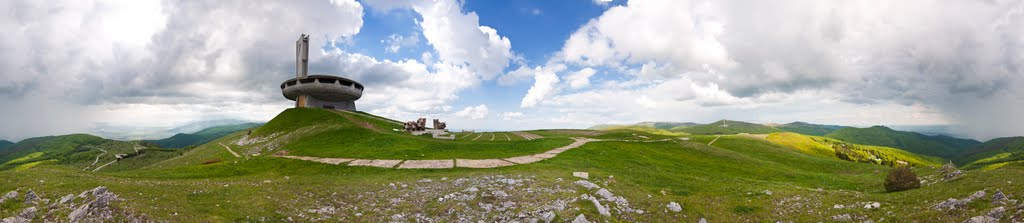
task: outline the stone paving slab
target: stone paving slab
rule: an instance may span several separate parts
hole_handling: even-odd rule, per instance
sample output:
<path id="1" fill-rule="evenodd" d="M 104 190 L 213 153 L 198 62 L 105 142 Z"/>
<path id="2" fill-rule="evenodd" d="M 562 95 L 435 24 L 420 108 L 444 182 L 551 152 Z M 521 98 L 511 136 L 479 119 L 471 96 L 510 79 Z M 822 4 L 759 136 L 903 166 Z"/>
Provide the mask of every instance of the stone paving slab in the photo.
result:
<path id="1" fill-rule="evenodd" d="M 349 166 L 369 166 L 376 167 L 391 168 L 399 164 L 402 160 L 375 160 L 355 159 L 357 160 L 352 160 L 349 164 Z"/>
<path id="2" fill-rule="evenodd" d="M 526 164 L 536 162 L 543 160 L 544 160 L 544 158 L 533 156 L 535 155 L 529 155 L 525 156 L 521 156 L 517 157 L 505 158 L 503 159 L 517 164 Z"/>
<path id="3" fill-rule="evenodd" d="M 542 154 L 537 154 L 531 155 L 531 156 L 543 159 L 547 159 L 552 158 L 558 155 L 558 153 L 540 153 Z"/>
<path id="4" fill-rule="evenodd" d="M 511 162 L 499 159 L 485 159 L 481 160 L 471 159 L 456 159 L 456 167 L 473 168 L 489 168 L 509 166 L 516 165 L 516 164 Z"/>
<path id="5" fill-rule="evenodd" d="M 454 168 L 454 160 L 407 160 L 397 168 L 402 169 L 435 169 Z"/>
<path id="6" fill-rule="evenodd" d="M 321 158 L 317 157 L 295 156 L 290 156 L 286 155 L 284 156 L 280 156 L 286 158 L 302 160 L 323 163 L 337 165 L 341 163 L 348 162 L 353 160 L 355 159 L 345 158 Z"/>

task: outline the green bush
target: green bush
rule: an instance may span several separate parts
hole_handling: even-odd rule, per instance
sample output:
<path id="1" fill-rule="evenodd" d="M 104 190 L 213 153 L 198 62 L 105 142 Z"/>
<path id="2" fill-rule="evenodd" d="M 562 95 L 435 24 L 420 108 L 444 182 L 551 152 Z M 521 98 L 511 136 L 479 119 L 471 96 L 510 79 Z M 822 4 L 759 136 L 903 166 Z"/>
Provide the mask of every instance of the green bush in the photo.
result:
<path id="1" fill-rule="evenodd" d="M 896 191 L 900 191 L 912 189 L 920 187 L 920 182 L 917 177 L 915 173 L 909 167 L 904 165 L 895 168 L 890 171 L 887 177 L 884 185 L 885 185 L 886 190 L 891 192 Z"/>

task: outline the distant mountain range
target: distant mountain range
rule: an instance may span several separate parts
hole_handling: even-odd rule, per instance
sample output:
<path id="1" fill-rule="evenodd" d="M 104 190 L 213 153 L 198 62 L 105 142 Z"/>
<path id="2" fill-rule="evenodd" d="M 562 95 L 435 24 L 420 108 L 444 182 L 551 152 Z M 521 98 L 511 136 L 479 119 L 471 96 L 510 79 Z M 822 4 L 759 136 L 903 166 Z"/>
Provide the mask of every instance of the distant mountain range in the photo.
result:
<path id="1" fill-rule="evenodd" d="M 866 145 L 881 146 L 896 148 L 919 154 L 940 157 L 949 159 L 959 157 L 972 151 L 974 147 L 982 143 L 972 139 L 961 139 L 934 132 L 949 130 L 935 126 L 917 127 L 920 129 L 933 130 L 928 134 L 906 131 L 899 131 L 888 127 L 880 126 L 861 128 L 837 125 L 826 125 L 801 122 L 795 122 L 772 126 L 761 124 L 730 120 L 721 120 L 710 124 L 699 125 L 694 123 L 678 124 L 668 129 L 672 131 L 694 134 L 736 134 L 740 133 L 759 134 L 765 134 L 779 132 L 791 132 L 814 136 L 823 136 L 847 142 Z M 660 123 L 673 123 L 671 122 L 643 122 L 632 125 L 645 127 L 664 128 L 670 124 L 656 124 Z M 986 154 L 990 153 L 979 151 L 970 154 Z M 592 129 L 599 129 L 610 125 L 592 127 Z"/>
<path id="2" fill-rule="evenodd" d="M 182 148 L 194 145 L 200 145 L 233 133 L 247 129 L 256 127 L 262 125 L 259 123 L 244 123 L 242 124 L 224 125 L 207 128 L 193 133 L 179 133 L 167 138 L 156 140 L 143 140 L 146 142 L 150 142 L 165 148 Z M 178 129 L 185 129 L 183 128 L 175 128 Z"/>
<path id="3" fill-rule="evenodd" d="M 1004 164 L 1012 162 L 1019 162 L 1024 159 L 1024 137 L 1013 137 L 997 138 L 978 145 L 959 154 L 954 161 L 956 164 L 967 167 L 981 167 L 991 165 L 995 165 Z"/>
<path id="4" fill-rule="evenodd" d="M 891 147 L 903 149 L 915 153 L 947 158 L 951 158 L 981 143 L 981 142 L 971 139 L 962 139 L 941 135 L 931 136 L 913 132 L 898 131 L 884 126 L 875 126 L 867 128 L 858 128 L 850 127 L 839 129 L 824 136 L 853 143 Z"/>
<path id="5" fill-rule="evenodd" d="M 790 123 L 784 124 L 775 127 L 781 129 L 787 131 L 798 133 L 806 135 L 819 136 L 823 136 L 839 129 L 847 127 L 848 126 L 832 125 L 828 125 L 814 124 L 803 122 L 794 122 Z"/>
<path id="6" fill-rule="evenodd" d="M 596 125 L 587 129 L 597 130 L 612 129 L 616 128 L 629 127 L 644 127 L 668 130 L 679 127 L 687 127 L 700 125 L 702 124 L 690 122 L 640 122 L 640 123 L 625 125 L 614 125 L 610 124 L 602 125 Z"/>
<path id="7" fill-rule="evenodd" d="M 684 127 L 677 127 L 670 130 L 675 131 L 684 132 L 692 134 L 736 134 L 740 133 L 761 134 L 776 132 L 783 132 L 784 130 L 779 129 L 765 125 L 739 121 L 727 120 L 722 120 L 709 124 Z"/>
<path id="8" fill-rule="evenodd" d="M 110 139 L 121 140 L 142 140 L 159 139 L 171 137 L 176 134 L 183 133 L 193 133 L 208 128 L 218 126 L 244 124 L 253 122 L 249 121 L 234 119 L 215 119 L 213 120 L 208 120 L 192 122 L 176 127 L 148 127 L 128 126 L 104 124 L 100 124 L 93 128 L 93 132 L 98 136 Z"/>

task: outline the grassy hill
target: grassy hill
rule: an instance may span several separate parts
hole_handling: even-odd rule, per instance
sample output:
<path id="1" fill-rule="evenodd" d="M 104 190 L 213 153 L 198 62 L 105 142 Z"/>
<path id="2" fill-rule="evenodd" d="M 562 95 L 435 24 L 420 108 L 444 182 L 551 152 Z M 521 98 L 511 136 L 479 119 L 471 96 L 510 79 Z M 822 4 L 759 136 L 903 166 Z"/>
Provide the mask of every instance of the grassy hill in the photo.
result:
<path id="1" fill-rule="evenodd" d="M 7 150 L 0 151 L 0 169 L 27 168 L 42 164 L 52 164 L 65 166 L 77 169 L 87 169 L 92 170 L 109 163 L 103 170 L 107 171 L 117 169 L 131 169 L 139 167 L 174 156 L 181 154 L 177 151 L 160 149 L 154 145 L 135 142 L 127 142 L 105 139 L 96 136 L 85 134 L 74 134 L 70 135 L 40 137 L 27 139 L 13 145 Z M 121 162 L 110 163 L 118 159 L 114 155 L 123 154 L 126 158 Z"/>
<path id="2" fill-rule="evenodd" d="M 208 128 L 192 133 L 180 133 L 168 138 L 157 140 L 144 140 L 145 142 L 149 142 L 165 148 L 182 148 L 190 146 L 204 144 L 215 139 L 220 138 L 232 133 L 259 126 L 262 124 L 256 123 L 243 123 L 245 124 L 240 124 L 217 126 Z"/>
<path id="3" fill-rule="evenodd" d="M 824 137 L 810 136 L 803 135 L 796 133 L 787 132 L 783 133 L 772 133 L 766 139 L 771 142 L 780 144 L 808 154 L 830 157 L 849 161 L 869 163 L 891 166 L 894 166 L 901 161 L 917 166 L 940 166 L 944 161 L 942 158 L 920 155 L 894 148 L 878 146 L 863 145 L 848 143 L 842 141 Z"/>
<path id="4" fill-rule="evenodd" d="M 935 136 L 929 136 L 914 132 L 897 131 L 883 126 L 875 126 L 868 128 L 857 128 L 851 127 L 839 129 L 824 136 L 837 139 L 852 143 L 890 147 L 902 149 L 914 153 L 947 158 L 952 158 L 958 154 L 980 143 L 976 140 L 964 139 L 960 139 L 941 135 Z"/>
<path id="5" fill-rule="evenodd" d="M 803 122 L 793 122 L 774 127 L 782 130 L 808 135 L 819 136 L 823 136 L 834 131 L 845 127 L 846 126 L 832 125 L 828 125 L 814 124 Z"/>
<path id="6" fill-rule="evenodd" d="M 975 215 L 982 215 L 995 206 L 986 197 L 955 211 L 931 209 L 936 202 L 965 197 L 976 191 L 999 189 L 1008 194 L 1024 194 L 1024 184 L 1005 181 L 1024 174 L 1024 165 L 1006 165 L 994 171 L 968 170 L 960 180 L 937 183 L 938 172 L 932 168 L 913 168 L 923 179 L 930 180 L 920 189 L 891 193 L 882 188 L 888 166 L 853 162 L 805 152 L 775 143 L 746 136 L 662 135 L 627 128 L 605 131 L 571 130 L 525 131 L 545 138 L 532 140 L 471 140 L 482 133 L 459 133 L 455 141 L 391 131 L 397 124 L 382 118 L 353 112 L 335 112 L 317 109 L 288 109 L 251 133 L 237 132 L 182 152 L 180 156 L 166 156 L 162 161 L 110 171 L 90 172 L 67 164 L 45 163 L 13 170 L 0 170 L 0 192 L 31 189 L 51 199 L 104 185 L 121 199 L 111 202 L 117 220 L 129 215 L 147 217 L 147 221 L 190 222 L 288 221 L 309 222 L 383 222 L 530 221 L 551 213 L 554 222 L 568 222 L 581 215 L 594 222 L 697 222 L 703 218 L 710 222 L 816 222 L 844 215 L 857 219 L 933 222 L 957 222 Z M 396 169 L 334 165 L 267 156 L 285 149 L 291 153 L 325 157 L 358 157 L 370 159 L 431 159 L 503 157 L 530 154 L 569 144 L 574 136 L 601 139 L 536 163 L 489 169 Z M 21 202 L 0 203 L 0 216 L 14 216 L 27 206 Z M 588 182 L 605 190 L 583 188 L 572 172 L 589 172 Z M 795 141 L 828 146 L 809 137 L 789 133 Z M 60 211 L 35 218 L 67 219 L 68 211 Z M 588 196 L 595 196 L 611 215 L 602 215 Z M 677 213 L 666 208 L 673 201 L 682 207 Z M 879 209 L 860 208 L 872 202 L 882 203 Z M 613 199 L 604 198 L 603 193 L 614 193 Z M 228 148 L 242 155 L 233 157 Z"/>
<path id="7" fill-rule="evenodd" d="M 7 148 L 14 144 L 15 143 L 5 140 L 0 140 L 0 150 L 6 149 Z"/>
<path id="8" fill-rule="evenodd" d="M 1012 162 L 1021 162 L 1024 158 L 1024 137 L 1008 137 L 993 139 L 978 145 L 961 153 L 955 161 L 959 165 L 970 168 L 995 167 L 1005 165 Z"/>
<path id="9" fill-rule="evenodd" d="M 626 125 L 612 125 L 608 124 L 602 125 L 597 125 L 587 128 L 593 130 L 597 130 L 620 129 L 630 127 L 641 127 L 668 130 L 679 127 L 687 127 L 701 125 L 701 124 L 690 122 L 641 122 L 636 124 Z"/>
<path id="10" fill-rule="evenodd" d="M 716 122 L 704 125 L 700 125 L 688 127 L 678 127 L 672 128 L 672 131 L 686 132 L 692 134 L 736 134 L 741 133 L 760 134 L 764 134 L 776 132 L 782 132 L 783 130 L 759 124 L 738 121 L 726 120 L 721 120 Z"/>

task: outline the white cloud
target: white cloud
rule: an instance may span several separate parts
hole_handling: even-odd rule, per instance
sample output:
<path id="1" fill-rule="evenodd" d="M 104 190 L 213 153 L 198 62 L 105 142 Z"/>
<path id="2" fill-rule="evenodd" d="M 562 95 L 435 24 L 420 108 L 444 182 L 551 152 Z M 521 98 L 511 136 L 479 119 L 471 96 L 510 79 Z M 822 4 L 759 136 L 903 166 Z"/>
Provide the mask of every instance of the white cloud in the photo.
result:
<path id="1" fill-rule="evenodd" d="M 455 113 L 456 117 L 465 118 L 476 120 L 482 119 L 486 117 L 488 113 L 488 107 L 482 104 L 480 105 L 467 107 L 462 110 Z"/>
<path id="2" fill-rule="evenodd" d="M 593 3 L 598 5 L 601 6 L 605 6 L 610 5 L 608 4 L 612 2 L 612 0 L 593 0 Z"/>
<path id="3" fill-rule="evenodd" d="M 604 108 L 616 106 L 597 103 L 581 107 L 586 101 L 625 101 L 628 108 L 656 105 L 658 110 L 708 108 L 724 111 L 734 107 L 758 108 L 794 98 L 801 92 L 820 91 L 834 95 L 838 107 L 861 107 L 861 103 L 900 110 L 905 106 L 939 116 L 920 116 L 939 124 L 947 123 L 964 124 L 971 136 L 979 138 L 1024 134 L 1022 130 L 1009 127 L 1024 125 L 1024 121 L 1010 114 L 1024 111 L 1024 71 L 1016 68 L 1024 66 L 1024 39 L 1014 37 L 1024 35 L 1024 8 L 1024 3 L 1013 1 L 954 1 L 938 4 L 924 0 L 898 1 L 797 1 L 763 2 L 640 0 L 631 0 L 625 5 L 612 7 L 574 32 L 548 64 L 565 63 L 576 68 L 589 67 L 620 76 L 621 80 L 602 82 L 601 87 L 628 86 L 626 90 L 670 88 L 661 94 L 625 94 L 618 90 L 595 89 L 558 95 L 549 78 L 539 81 L 524 98 L 523 105 L 543 104 L 558 109 L 571 109 L 575 117 L 599 117 Z M 899 123 L 908 120 L 905 116 L 887 116 L 875 124 Z M 693 107 L 671 106 L 665 98 L 676 100 Z M 1011 124 L 994 122 L 990 120 L 1019 120 Z M 762 110 L 749 111 L 765 115 Z M 820 117 L 830 112 L 821 111 Z"/>
<path id="4" fill-rule="evenodd" d="M 566 79 L 569 83 L 571 88 L 576 89 L 582 88 L 590 86 L 590 77 L 596 74 L 596 70 L 589 67 L 580 70 L 569 74 Z"/>
<path id="5" fill-rule="evenodd" d="M 534 77 L 535 81 L 532 87 L 531 87 L 523 98 L 520 106 L 524 108 L 532 107 L 549 97 L 557 93 L 557 84 L 559 83 L 559 79 L 556 73 L 565 69 L 565 66 L 555 65 L 542 68 L 540 67 L 534 68 Z"/>
<path id="6" fill-rule="evenodd" d="M 475 12 L 462 13 L 460 3 L 453 0 L 440 0 L 438 1 L 371 1 L 367 3 L 376 10 L 387 11 L 404 8 L 411 9 L 420 15 L 422 20 L 417 22 L 422 29 L 423 37 L 433 46 L 439 60 L 443 60 L 455 66 L 464 66 L 476 75 L 485 80 L 490 80 L 502 73 L 514 56 L 509 39 L 498 34 L 496 29 L 479 24 L 479 18 Z"/>
<path id="7" fill-rule="evenodd" d="M 411 47 L 416 46 L 419 42 L 419 33 L 411 33 L 410 35 L 406 36 L 395 34 L 389 35 L 388 38 L 381 40 L 381 44 L 382 43 L 386 45 L 385 50 L 387 52 L 393 53 L 397 53 L 401 48 L 406 47 Z"/>
<path id="8" fill-rule="evenodd" d="M 533 77 L 535 71 L 527 65 L 522 64 L 516 69 L 505 74 L 501 76 L 496 80 L 499 85 L 507 86 L 516 84 L 527 80 Z"/>
<path id="9" fill-rule="evenodd" d="M 125 105 L 144 104 L 160 107 L 163 114 L 188 113 L 192 107 L 179 105 L 209 106 L 204 116 L 238 114 L 232 111 L 256 111 L 260 117 L 272 116 L 276 111 L 269 109 L 248 109 L 268 104 L 288 106 L 282 99 L 277 84 L 292 76 L 294 39 L 301 33 L 312 34 L 312 45 L 320 47 L 323 43 L 349 38 L 359 32 L 362 25 L 362 7 L 357 1 L 348 0 L 311 2 L 271 1 L 254 4 L 244 1 L 186 2 L 133 1 L 129 2 L 97 1 L 1 1 L 0 7 L 16 13 L 0 14 L 0 28 L 6 31 L 0 38 L 0 58 L 4 58 L 0 68 L 0 104 L 20 104 L 26 107 L 48 107 L 87 112 L 59 115 L 78 120 L 83 124 L 70 125 L 58 119 L 36 119 L 36 113 L 26 113 L 8 109 L 0 109 L 0 123 L 13 123 L 17 120 L 35 119 L 38 132 L 19 131 L 24 126 L 12 126 L 0 131 L 0 138 L 17 139 L 31 136 L 88 132 L 83 126 L 97 122 L 147 123 L 151 125 L 164 125 L 178 120 L 122 115 L 136 109 Z M 71 130 L 64 126 L 79 126 Z"/>

